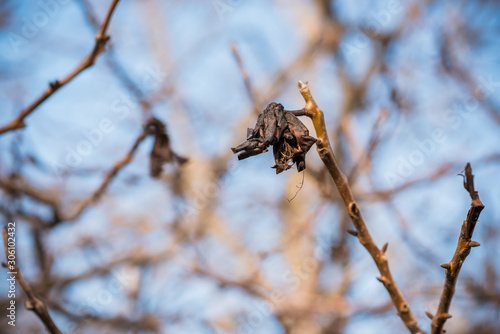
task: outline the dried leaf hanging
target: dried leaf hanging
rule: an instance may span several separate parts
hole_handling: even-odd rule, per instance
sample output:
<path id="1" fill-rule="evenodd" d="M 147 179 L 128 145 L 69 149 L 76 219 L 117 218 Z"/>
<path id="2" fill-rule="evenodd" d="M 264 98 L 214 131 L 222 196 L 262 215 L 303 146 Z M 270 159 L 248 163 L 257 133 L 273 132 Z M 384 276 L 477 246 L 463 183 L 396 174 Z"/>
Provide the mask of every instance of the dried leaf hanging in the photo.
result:
<path id="1" fill-rule="evenodd" d="M 163 165 L 168 162 L 176 162 L 180 164 L 187 162 L 187 159 L 183 157 L 178 155 L 171 149 L 169 136 L 166 131 L 166 127 L 164 123 L 154 117 L 149 123 L 148 127 L 149 126 L 155 138 L 152 150 L 150 154 L 150 175 L 156 178 L 160 176 L 163 169 Z"/>
<path id="2" fill-rule="evenodd" d="M 273 152 L 275 163 L 276 174 L 291 168 L 295 162 L 299 172 L 305 169 L 305 155 L 316 141 L 316 139 L 310 136 L 308 130 L 302 122 L 292 112 L 285 110 L 281 104 L 273 102 L 258 116 L 257 122 L 254 129 L 249 128 L 246 141 L 232 149 L 233 153 L 241 152 L 238 156 L 239 160 L 245 159 L 251 156 L 257 155 L 268 151 L 268 146 L 273 146 Z"/>

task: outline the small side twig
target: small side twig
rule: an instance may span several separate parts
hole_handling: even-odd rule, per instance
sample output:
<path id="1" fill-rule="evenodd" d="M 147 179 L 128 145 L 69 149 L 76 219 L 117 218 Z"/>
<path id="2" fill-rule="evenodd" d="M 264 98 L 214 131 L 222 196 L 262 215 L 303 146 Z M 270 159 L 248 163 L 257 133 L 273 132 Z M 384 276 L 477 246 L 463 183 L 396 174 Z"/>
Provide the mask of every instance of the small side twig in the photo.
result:
<path id="1" fill-rule="evenodd" d="M 317 134 L 317 140 L 316 144 L 318 153 L 321 159 L 327 168 L 348 210 L 351 219 L 356 229 L 356 233 L 353 233 L 370 254 L 377 266 L 381 275 L 378 279 L 388 291 L 393 303 L 398 311 L 398 315 L 412 334 L 425 333 L 420 327 L 415 316 L 410 309 L 409 305 L 395 281 L 389 268 L 388 261 L 384 251 L 388 248 L 385 246 L 381 249 L 376 245 L 370 233 L 359 208 L 355 201 L 346 176 L 342 173 L 334 155 L 327 133 L 323 113 L 314 100 L 307 84 L 299 80 L 298 87 L 306 103 L 303 111 L 305 115 L 311 118 Z"/>
<path id="2" fill-rule="evenodd" d="M 45 326 L 48 331 L 53 334 L 62 334 L 62 333 L 55 324 L 52 319 L 48 311 L 46 304 L 40 299 L 35 295 L 30 286 L 24 279 L 18 267 L 16 266 L 13 268 L 9 268 L 9 273 L 14 276 L 16 280 L 19 284 L 27 297 L 26 306 L 27 309 L 32 311 L 38 316 Z M 8 235 L 6 227 L 4 227 L 2 232 L 4 245 L 5 255 L 7 259 L 9 255 L 8 244 Z M 4 266 L 7 267 L 7 263 L 3 263 Z"/>
<path id="3" fill-rule="evenodd" d="M 435 315 L 427 314 L 432 315 L 431 330 L 431 334 L 442 334 L 444 325 L 447 319 L 451 318 L 449 310 L 460 270 L 463 263 L 469 254 L 472 247 L 476 247 L 480 245 L 477 241 L 471 241 L 474 229 L 480 214 L 484 207 L 474 186 L 474 177 L 470 163 L 467 163 L 464 172 L 464 188 L 468 191 L 471 198 L 471 206 L 461 228 L 460 234 L 455 252 L 450 262 L 441 264 L 441 267 L 446 270 L 446 276 L 437 311 Z"/>
<path id="4" fill-rule="evenodd" d="M 67 84 L 83 71 L 93 65 L 98 55 L 103 52 L 104 48 L 110 37 L 106 33 L 112 15 L 119 0 L 113 0 L 113 1 L 103 22 L 95 38 L 95 44 L 92 50 L 71 73 L 64 78 L 50 83 L 49 85 L 42 95 L 36 99 L 33 103 L 21 111 L 13 121 L 6 125 L 0 128 L 0 135 L 10 131 L 25 127 L 24 119 L 29 115 L 40 105 L 58 90 L 58 89 Z"/>
<path id="5" fill-rule="evenodd" d="M 256 93 L 252 86 L 251 82 L 250 77 L 246 69 L 240 56 L 237 48 L 235 44 L 231 44 L 231 50 L 233 55 L 237 63 L 242 78 L 244 82 L 247 93 L 252 103 L 254 110 L 256 114 L 260 114 L 261 110 L 260 109 L 260 104 Z"/>

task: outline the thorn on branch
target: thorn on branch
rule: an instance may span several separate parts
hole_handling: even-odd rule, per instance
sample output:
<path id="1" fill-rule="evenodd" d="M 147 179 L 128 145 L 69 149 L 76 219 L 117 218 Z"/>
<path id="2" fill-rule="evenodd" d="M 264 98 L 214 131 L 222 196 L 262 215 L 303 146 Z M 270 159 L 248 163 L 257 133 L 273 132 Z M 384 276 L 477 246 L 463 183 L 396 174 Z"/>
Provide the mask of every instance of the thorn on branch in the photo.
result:
<path id="1" fill-rule="evenodd" d="M 102 49 L 109 40 L 110 40 L 111 36 L 109 35 L 102 35 L 99 33 L 95 35 L 96 44 L 100 44 L 100 46 Z"/>
<path id="2" fill-rule="evenodd" d="M 347 232 L 351 235 L 355 237 L 358 237 L 358 232 L 354 230 L 350 229 L 348 229 Z"/>
<path id="3" fill-rule="evenodd" d="M 391 282 L 384 277 L 376 277 L 376 278 L 379 282 L 383 283 L 386 288 L 391 286 Z"/>
<path id="4" fill-rule="evenodd" d="M 434 317 L 434 316 L 431 312 L 427 311 L 425 311 L 426 316 L 430 319 L 432 320 Z"/>
<path id="5" fill-rule="evenodd" d="M 52 91 L 54 91 L 61 87 L 61 85 L 59 81 L 60 80 L 56 80 L 54 81 L 49 83 L 50 86 Z"/>
<path id="6" fill-rule="evenodd" d="M 451 269 L 451 267 L 450 263 L 443 263 L 439 265 L 441 266 L 439 267 L 441 267 L 448 270 L 449 269 Z"/>
<path id="7" fill-rule="evenodd" d="M 299 172 L 303 171 L 306 167 L 305 160 L 305 155 L 317 140 L 309 135 L 309 131 L 306 127 L 292 112 L 285 110 L 281 104 L 272 102 L 266 108 L 258 117 L 255 127 L 253 129 L 249 128 L 247 132 L 247 140 L 231 150 L 235 153 L 243 152 L 238 155 L 239 160 L 267 152 L 269 146 L 273 146 L 273 152 L 275 163 L 276 175 L 291 168 L 295 163 Z"/>
<path id="8" fill-rule="evenodd" d="M 471 241 L 469 244 L 470 247 L 479 247 L 480 245 L 480 243 L 476 241 Z"/>
<path id="9" fill-rule="evenodd" d="M 388 248 L 388 242 L 386 242 L 383 246 L 381 250 L 383 253 L 387 253 L 386 252 Z"/>

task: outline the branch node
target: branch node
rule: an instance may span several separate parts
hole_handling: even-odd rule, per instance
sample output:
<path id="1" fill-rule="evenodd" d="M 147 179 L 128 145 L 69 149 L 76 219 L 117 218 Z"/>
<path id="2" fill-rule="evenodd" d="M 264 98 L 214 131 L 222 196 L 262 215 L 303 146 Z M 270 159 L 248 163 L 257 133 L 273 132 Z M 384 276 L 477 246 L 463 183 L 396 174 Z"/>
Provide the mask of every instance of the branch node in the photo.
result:
<path id="1" fill-rule="evenodd" d="M 400 307 L 401 308 L 400 312 L 403 313 L 408 313 L 410 309 L 409 310 L 409 305 L 406 303 L 402 303 Z"/>
<path id="2" fill-rule="evenodd" d="M 99 33 L 98 33 L 95 38 L 97 43 L 99 43 L 106 44 L 110 39 L 110 35 L 103 35 Z"/>
<path id="3" fill-rule="evenodd" d="M 359 216 L 360 212 L 358 207 L 355 202 L 352 202 L 349 206 L 349 213 L 351 217 L 355 218 L 359 218 Z"/>
<path id="4" fill-rule="evenodd" d="M 308 82 L 306 81 L 305 83 L 299 80 L 298 83 L 298 87 L 300 91 L 304 90 L 304 89 L 308 88 Z"/>

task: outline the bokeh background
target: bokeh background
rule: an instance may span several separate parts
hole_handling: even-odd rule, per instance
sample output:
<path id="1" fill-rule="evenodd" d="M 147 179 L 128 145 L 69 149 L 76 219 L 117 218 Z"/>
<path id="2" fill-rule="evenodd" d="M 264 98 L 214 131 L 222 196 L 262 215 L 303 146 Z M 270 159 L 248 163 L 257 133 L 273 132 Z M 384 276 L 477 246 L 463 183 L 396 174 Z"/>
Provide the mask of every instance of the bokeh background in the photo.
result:
<path id="1" fill-rule="evenodd" d="M 253 127 L 258 113 L 273 100 L 291 110 L 305 106 L 297 87 L 297 80 L 308 81 L 314 98 L 323 110 L 334 149 L 378 246 L 390 242 L 387 253 L 392 271 L 424 330 L 431 327 L 425 311 L 436 312 L 445 272 L 438 264 L 450 261 L 471 200 L 458 173 L 471 161 L 480 197 L 485 206 L 474 236 L 483 245 L 471 251 L 461 271 L 447 326 L 448 333 L 500 333 L 499 181 L 500 145 L 500 4 L 496 1 L 359 1 L 120 0 L 109 25 L 110 42 L 95 64 L 57 92 L 26 118 L 26 127 L 0 135 L 0 187 L 2 224 L 17 222 L 17 264 L 37 295 L 47 303 L 51 315 L 62 333 L 402 333 L 406 331 L 382 285 L 374 278 L 379 275 L 372 259 L 358 241 L 346 232 L 352 226 L 342 201 L 314 149 L 307 155 L 307 170 L 300 174 L 294 169 L 275 176 L 271 152 L 239 162 L 229 149 L 244 141 L 247 127 Z M 90 51 L 111 1 L 85 0 L 1 0 L 0 7 L 0 124 L 7 124 L 46 89 L 49 83 L 70 73 Z M 189 159 L 188 164 L 168 163 L 159 179 L 149 176 L 149 158 L 154 138 L 147 137 L 97 200 L 88 202 L 113 166 L 127 155 L 151 115 L 165 123 L 174 152 Z M 42 322 L 22 305 L 26 296 L 17 286 L 17 325 L 13 329 L 2 315 L 0 333 L 44 333 Z M 8 285 L 1 279 L 1 314 L 6 313 Z"/>

